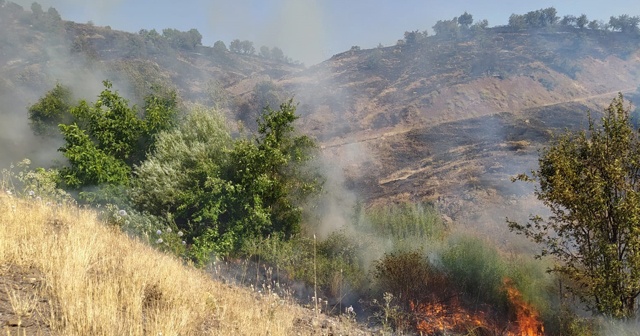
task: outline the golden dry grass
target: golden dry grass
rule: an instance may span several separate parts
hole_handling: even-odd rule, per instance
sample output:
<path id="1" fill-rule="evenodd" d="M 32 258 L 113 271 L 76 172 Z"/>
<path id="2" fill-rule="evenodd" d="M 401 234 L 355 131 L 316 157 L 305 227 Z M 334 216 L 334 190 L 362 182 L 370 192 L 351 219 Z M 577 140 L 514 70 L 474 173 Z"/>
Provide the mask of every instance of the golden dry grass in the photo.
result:
<path id="1" fill-rule="evenodd" d="M 297 319 L 309 315 L 309 311 L 276 298 L 260 296 L 246 289 L 231 287 L 212 280 L 202 271 L 186 266 L 178 259 L 155 250 L 126 236 L 117 230 L 99 223 L 94 212 L 73 207 L 44 206 L 38 203 L 0 195 L 0 266 L 9 266 L 40 271 L 43 280 L 37 295 L 49 299 L 50 311 L 40 312 L 47 320 L 51 334 L 70 335 L 283 335 L 306 333 L 293 325 Z"/>

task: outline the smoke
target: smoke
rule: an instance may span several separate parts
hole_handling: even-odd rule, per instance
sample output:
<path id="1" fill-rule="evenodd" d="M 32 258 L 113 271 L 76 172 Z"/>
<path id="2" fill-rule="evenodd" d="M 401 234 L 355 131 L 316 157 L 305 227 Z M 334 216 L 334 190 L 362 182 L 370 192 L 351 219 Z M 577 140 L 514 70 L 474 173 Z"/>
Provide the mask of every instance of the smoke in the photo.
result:
<path id="1" fill-rule="evenodd" d="M 0 54 L 0 65 L 3 69 L 4 78 L 0 79 L 0 167 L 4 168 L 25 158 L 30 158 L 34 167 L 41 166 L 48 167 L 65 161 L 58 149 L 63 145 L 62 137 L 42 137 L 34 135 L 30 127 L 27 109 L 58 83 L 70 88 L 75 99 L 85 99 L 92 103 L 103 88 L 102 81 L 109 78 L 109 74 L 101 64 L 87 60 L 85 55 L 71 52 L 71 42 L 60 35 L 53 33 L 44 35 L 38 31 L 22 31 L 22 25 L 11 25 L 6 22 L 1 25 L 6 29 L 5 33 L 11 37 L 10 43 L 3 44 Z M 122 81 L 114 81 L 114 88 L 126 97 L 130 97 L 129 83 Z M 29 15 L 28 6 L 25 15 Z"/>
<path id="2" fill-rule="evenodd" d="M 282 49 L 291 59 L 313 64 L 326 58 L 324 51 L 328 42 L 327 29 L 327 22 L 321 0 L 288 0 L 256 3 L 250 0 L 242 0 L 231 2 L 215 2 L 211 4 L 211 18 L 210 23 L 214 32 L 227 30 L 232 26 L 235 36 L 226 36 L 230 39 L 252 40 L 257 50 L 263 45 L 270 47 L 276 46 Z"/>
<path id="3" fill-rule="evenodd" d="M 74 0 L 38 0 L 37 3 L 41 4 L 45 12 L 49 6 L 58 9 L 56 10 L 67 12 L 92 18 L 96 20 L 107 15 L 116 7 L 124 1 L 120 0 L 96 0 L 92 1 Z M 26 9 L 30 9 L 31 4 L 35 2 L 31 0 L 15 0 L 11 1 L 23 6 Z"/>

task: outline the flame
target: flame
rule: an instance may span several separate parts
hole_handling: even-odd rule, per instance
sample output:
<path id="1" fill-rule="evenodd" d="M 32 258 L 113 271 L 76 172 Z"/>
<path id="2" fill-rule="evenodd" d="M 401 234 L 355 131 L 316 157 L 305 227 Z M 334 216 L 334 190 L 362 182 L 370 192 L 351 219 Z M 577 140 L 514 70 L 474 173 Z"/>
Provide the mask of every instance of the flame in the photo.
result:
<path id="1" fill-rule="evenodd" d="M 528 303 L 524 301 L 520 292 L 516 289 L 511 280 L 506 277 L 503 281 L 509 302 L 515 311 L 516 319 L 514 327 L 516 329 L 508 331 L 507 335 L 512 336 L 539 336 L 544 335 L 544 327 L 540 319 L 539 313 Z"/>
<path id="2" fill-rule="evenodd" d="M 466 334 L 473 330 L 480 331 L 484 334 L 490 334 L 514 336 L 544 336 L 544 328 L 537 310 L 523 299 L 521 294 L 510 279 L 504 279 L 503 281 L 512 315 L 515 320 L 511 322 L 505 328 L 506 319 L 497 316 L 504 316 L 487 305 L 475 310 L 471 310 L 462 306 L 456 296 L 448 300 L 416 304 L 411 301 L 410 306 L 417 330 L 420 334 L 429 335 L 437 334 L 458 333 Z"/>
<path id="3" fill-rule="evenodd" d="M 479 311 L 474 314 L 458 304 L 457 300 L 454 299 L 447 304 L 440 302 L 433 302 L 416 305 L 412 302 L 410 307 L 416 320 L 416 327 L 418 332 L 428 335 L 452 332 L 459 332 L 466 333 L 470 331 L 481 327 L 489 330 L 493 329 L 487 321 L 486 315 L 483 311 Z"/>

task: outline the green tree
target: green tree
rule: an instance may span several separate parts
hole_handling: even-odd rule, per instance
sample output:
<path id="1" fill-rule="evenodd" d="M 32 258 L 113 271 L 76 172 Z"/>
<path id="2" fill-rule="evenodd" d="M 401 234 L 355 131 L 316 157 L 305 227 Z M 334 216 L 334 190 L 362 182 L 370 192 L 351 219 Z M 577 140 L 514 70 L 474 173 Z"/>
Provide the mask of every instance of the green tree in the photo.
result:
<path id="1" fill-rule="evenodd" d="M 62 21 L 61 15 L 59 13 L 55 8 L 51 7 L 49 7 L 47 11 L 47 14 L 49 18 L 55 22 L 59 22 Z"/>
<path id="2" fill-rule="evenodd" d="M 576 23 L 577 19 L 575 16 L 571 15 L 566 15 L 560 20 L 560 24 L 563 26 L 572 26 Z"/>
<path id="3" fill-rule="evenodd" d="M 231 41 L 229 46 L 229 50 L 234 53 L 241 53 L 242 49 L 242 43 L 239 39 L 235 39 Z"/>
<path id="4" fill-rule="evenodd" d="M 612 29 L 616 31 L 620 31 L 624 33 L 639 33 L 640 31 L 638 27 L 640 23 L 640 16 L 630 16 L 626 14 L 617 17 L 611 16 L 610 18 L 609 25 Z"/>
<path id="5" fill-rule="evenodd" d="M 260 56 L 265 58 L 269 59 L 271 58 L 271 54 L 270 49 L 266 46 L 262 46 L 260 49 Z"/>
<path id="6" fill-rule="evenodd" d="M 250 55 L 254 55 L 255 53 L 255 47 L 253 46 L 253 42 L 247 40 L 243 40 L 240 45 L 240 49 L 243 54 Z"/>
<path id="7" fill-rule="evenodd" d="M 586 14 L 583 14 L 576 19 L 576 24 L 578 28 L 582 29 L 586 27 L 589 22 L 588 18 L 587 18 Z"/>
<path id="8" fill-rule="evenodd" d="M 219 40 L 215 42 L 213 46 L 213 51 L 217 53 L 223 53 L 228 51 L 226 46 L 224 42 L 220 40 Z"/>
<path id="9" fill-rule="evenodd" d="M 534 182 L 538 185 L 534 194 L 551 210 L 551 216 L 545 219 L 533 215 L 528 223 L 523 225 L 509 220 L 509 227 L 543 246 L 541 255 L 551 255 L 560 262 L 551 270 L 566 275 L 577 285 L 570 288 L 592 311 L 617 318 L 632 317 L 636 314 L 637 300 L 640 290 L 640 137 L 630 124 L 629 109 L 624 107 L 624 97 L 620 94 L 605 111 L 601 126 L 590 117 L 588 130 L 577 133 L 567 132 L 554 141 L 552 145 L 542 151 L 539 160 L 539 168 L 528 175 L 518 175 L 517 180 Z"/>
<path id="10" fill-rule="evenodd" d="M 229 153 L 232 147 L 232 141 L 223 115 L 213 110 L 196 106 L 175 129 L 163 131 L 158 134 L 155 149 L 146 161 L 135 167 L 136 184 L 132 193 L 134 201 L 141 209 L 157 215 L 170 213 L 174 215 L 183 229 L 188 228 L 188 221 L 193 225 L 203 221 L 217 221 L 217 216 L 211 207 L 200 207 L 209 214 L 201 218 L 193 215 L 198 211 L 199 201 L 206 201 L 201 195 L 207 188 L 211 189 L 213 185 L 211 181 L 220 177 L 228 161 Z M 221 191 L 214 193 L 219 197 Z"/>
<path id="11" fill-rule="evenodd" d="M 453 19 L 449 20 L 441 20 L 437 21 L 435 25 L 432 27 L 434 31 L 437 36 L 453 37 L 457 37 L 459 32 L 458 18 L 454 17 Z"/>
<path id="12" fill-rule="evenodd" d="M 91 104 L 83 100 L 69 110 L 73 118 L 69 123 L 58 125 L 66 143 L 59 149 L 69 161 L 69 166 L 61 170 L 62 181 L 67 186 L 73 188 L 104 184 L 116 186 L 128 184 L 132 167 L 145 158 L 146 154 L 152 147 L 157 133 L 171 128 L 177 111 L 175 92 L 170 90 L 164 91 L 154 87 L 153 93 L 145 98 L 145 109 L 142 114 L 116 91 L 112 90 L 112 82 L 104 81 L 104 90 L 100 93 L 96 102 Z"/>
<path id="13" fill-rule="evenodd" d="M 473 23 L 473 16 L 465 11 L 462 15 L 458 17 L 458 23 L 464 28 L 469 28 Z"/>
<path id="14" fill-rule="evenodd" d="M 33 2 L 31 5 L 31 10 L 33 15 L 37 18 L 38 18 L 45 14 L 44 13 L 42 6 L 38 3 L 37 2 Z"/>
<path id="15" fill-rule="evenodd" d="M 259 122 L 258 130 L 254 137 L 232 141 L 221 114 L 203 109 L 193 111 L 177 129 L 160 133 L 153 155 L 134 170 L 137 177 L 132 195 L 135 203 L 143 210 L 156 214 L 170 215 L 180 229 L 187 233 L 186 237 L 194 246 L 194 257 L 198 259 L 206 258 L 210 252 L 225 254 L 235 251 L 248 239 L 278 233 L 287 236 L 299 232 L 302 213 L 301 203 L 320 187 L 316 175 L 305 172 L 304 165 L 312 156 L 315 145 L 308 137 L 296 134 L 293 123 L 296 119 L 295 106 L 290 102 L 281 105 L 279 111 L 266 108 Z"/>
<path id="16" fill-rule="evenodd" d="M 476 32 L 480 32 L 484 30 L 488 27 L 489 23 L 487 19 L 484 19 L 477 22 L 470 27 L 471 31 Z"/>
<path id="17" fill-rule="evenodd" d="M 185 33 L 185 47 L 188 49 L 192 50 L 196 48 L 197 46 L 201 46 L 202 44 L 202 36 L 197 29 L 193 28 L 186 32 Z"/>
<path id="18" fill-rule="evenodd" d="M 405 44 L 409 46 L 414 45 L 417 43 L 421 36 L 421 33 L 417 30 L 415 31 L 406 31 L 404 34 L 404 36 Z"/>
<path id="19" fill-rule="evenodd" d="M 270 52 L 271 58 L 277 61 L 282 62 L 286 61 L 286 58 L 283 51 L 280 48 L 276 47 L 272 47 L 271 51 Z"/>
<path id="20" fill-rule="evenodd" d="M 71 90 L 67 87 L 57 83 L 53 89 L 49 91 L 34 104 L 28 108 L 28 116 L 33 132 L 38 135 L 54 135 L 59 133 L 58 124 L 71 121 L 72 117 L 70 110 L 73 103 Z"/>
<path id="21" fill-rule="evenodd" d="M 527 23 L 524 16 L 522 15 L 516 14 L 514 13 L 509 17 L 508 26 L 514 29 L 519 30 L 524 29 L 527 27 Z"/>

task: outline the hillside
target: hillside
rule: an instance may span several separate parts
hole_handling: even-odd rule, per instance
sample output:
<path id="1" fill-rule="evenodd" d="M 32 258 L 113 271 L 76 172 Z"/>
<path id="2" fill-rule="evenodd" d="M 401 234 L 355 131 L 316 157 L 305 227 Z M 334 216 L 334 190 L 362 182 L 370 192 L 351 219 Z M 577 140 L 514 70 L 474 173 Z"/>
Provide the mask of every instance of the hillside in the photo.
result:
<path id="1" fill-rule="evenodd" d="M 200 102 L 222 108 L 231 120 L 240 120 L 251 128 L 261 107 L 292 96 L 298 101 L 301 127 L 320 141 L 327 162 L 332 162 L 344 176 L 347 189 L 372 203 L 383 203 L 400 199 L 441 201 L 441 210 L 458 221 L 471 216 L 469 210 L 486 203 L 504 204 L 518 199 L 524 191 L 509 182 L 510 177 L 533 166 L 538 148 L 546 142 L 554 131 L 585 126 L 587 110 L 601 111 L 617 92 L 633 93 L 640 83 L 640 40 L 637 35 L 601 30 L 555 27 L 516 30 L 509 27 L 486 28 L 452 37 L 432 36 L 400 41 L 397 45 L 366 50 L 357 48 L 338 54 L 319 64 L 306 67 L 194 44 L 189 46 L 173 45 L 148 31 L 128 33 L 97 26 L 63 21 L 55 11 L 37 15 L 8 1 L 0 10 L 0 27 L 4 32 L 0 46 L 0 112 L 6 119 L 0 133 L 2 163 L 16 162 L 27 155 L 43 165 L 60 158 L 54 154 L 60 143 L 51 140 L 44 145 L 30 133 L 25 116 L 25 108 L 58 82 L 71 86 L 78 97 L 91 97 L 100 89 L 102 79 L 110 79 L 125 96 L 138 103 L 154 83 L 176 88 L 185 103 Z"/>
<path id="2" fill-rule="evenodd" d="M 518 221 L 546 210 L 525 183 L 512 183 L 512 177 L 536 167 L 539 153 L 559 131 L 585 129 L 589 115 L 597 117 L 619 91 L 633 102 L 640 98 L 640 33 L 566 25 L 485 27 L 464 25 L 453 19 L 456 34 L 408 32 L 396 45 L 364 50 L 356 46 L 308 68 L 283 56 L 277 60 L 223 45 L 203 46 L 198 32 L 177 30 L 126 32 L 63 20 L 55 9 L 25 8 L 0 0 L 0 169 L 0 208 L 0 283 L 0 321 L 12 332 L 51 334 L 207 334 L 365 334 L 354 326 L 355 317 L 383 331 L 402 330 L 432 334 L 456 333 L 524 335 L 566 333 L 583 335 L 593 321 L 581 318 L 578 299 L 562 295 L 563 277 L 543 273 L 553 260 L 531 260 L 536 246 L 507 230 L 505 217 Z M 75 100 L 93 100 L 104 85 L 104 92 L 85 110 L 80 102 L 68 113 L 77 125 L 62 126 L 65 140 L 59 135 L 35 136 L 29 124 L 27 108 L 58 82 L 69 88 Z M 95 207 L 93 212 L 66 205 L 41 204 L 40 196 L 68 194 Z M 145 98 L 157 85 L 177 91 L 178 100 L 154 101 L 147 110 Z M 321 295 L 320 306 L 337 317 L 316 316 L 292 302 L 307 304 Z M 71 169 L 29 171 L 28 156 L 36 166 Z M 187 266 L 184 260 L 210 266 L 206 271 Z M 276 109 L 256 118 L 267 104 Z M 279 104 L 292 97 L 297 105 Z M 319 150 L 305 136 L 317 139 Z M 251 286 L 242 290 L 229 283 Z"/>
<path id="3" fill-rule="evenodd" d="M 438 200 L 442 210 L 457 221 L 474 223 L 481 218 L 500 227 L 508 208 L 529 192 L 510 182 L 510 177 L 533 168 L 537 158 L 537 150 L 548 141 L 554 132 L 586 127 L 587 111 L 600 112 L 618 92 L 633 93 L 640 83 L 640 38 L 620 33 L 563 28 L 518 30 L 499 27 L 454 38 L 431 36 L 413 43 L 367 50 L 352 50 L 339 54 L 320 64 L 285 78 L 278 83 L 298 94 L 305 127 L 319 137 L 331 162 L 342 162 L 348 185 L 372 202 L 388 202 L 392 200 Z M 487 218 L 486 213 L 495 212 L 500 209 L 501 218 Z M 534 206 L 527 200 L 524 208 Z"/>
<path id="4" fill-rule="evenodd" d="M 26 200 L 13 197 L 3 191 L 0 198 L 0 323 L 8 335 L 235 335 L 308 335 L 334 333 L 368 334 L 351 323 L 341 323 L 322 314 L 315 318 L 313 310 L 303 308 L 293 303 L 291 297 L 281 296 L 272 291 L 262 293 L 212 280 L 210 274 L 184 265 L 182 261 L 153 249 L 146 244 L 131 238 L 98 220 L 95 212 L 80 209 L 73 205 L 44 203 L 36 199 Z"/>

